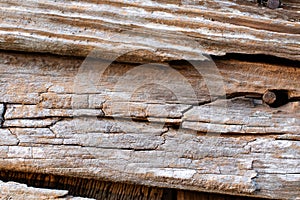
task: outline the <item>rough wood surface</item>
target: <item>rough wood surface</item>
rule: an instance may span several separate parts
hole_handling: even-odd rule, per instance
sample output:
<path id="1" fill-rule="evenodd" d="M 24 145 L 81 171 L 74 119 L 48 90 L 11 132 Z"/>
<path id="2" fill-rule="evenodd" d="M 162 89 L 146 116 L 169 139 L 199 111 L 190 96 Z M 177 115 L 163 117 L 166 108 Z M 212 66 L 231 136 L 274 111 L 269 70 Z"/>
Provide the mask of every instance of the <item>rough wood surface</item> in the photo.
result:
<path id="1" fill-rule="evenodd" d="M 82 68 L 85 64 L 81 58 L 52 56 L 48 55 L 1 52 L 0 57 L 1 95 L 0 95 L 2 123 L 0 131 L 0 170 L 61 175 L 172 188 L 280 199 L 300 199 L 300 128 L 299 85 L 300 69 L 292 62 L 274 64 L 257 61 L 245 61 L 234 59 L 215 59 L 215 63 L 222 77 L 227 98 L 212 98 L 205 83 L 205 77 L 202 77 L 185 62 L 170 62 L 170 68 L 175 69 L 186 75 L 188 81 L 194 87 L 199 104 L 195 104 L 194 98 L 179 99 L 166 89 L 156 86 L 142 85 L 128 101 L 118 101 L 119 96 L 125 95 L 113 87 L 125 72 L 138 65 L 113 62 L 98 84 L 106 88 L 105 90 L 81 90 L 78 86 L 88 80 L 93 82 L 92 75 L 84 78 Z M 262 102 L 262 96 L 267 89 L 288 91 L 287 103 L 274 109 Z M 171 86 L 180 84 L 172 81 Z M 209 77 L 213 76 L 212 72 L 207 72 Z"/>
<path id="2" fill-rule="evenodd" d="M 254 0 L 226 0 L 222 1 L 214 0 L 202 1 L 174 0 L 163 0 L 159 1 L 143 0 L 134 1 L 128 0 L 112 0 L 106 1 L 84 0 L 79 1 L 45 0 L 38 1 L 2 0 L 0 4 L 1 15 L 0 20 L 0 49 L 36 52 L 44 52 L 75 56 L 87 56 L 94 47 L 103 53 L 99 54 L 104 58 L 109 57 L 109 53 L 122 53 L 137 50 L 122 58 L 134 62 L 141 60 L 171 60 L 184 58 L 191 60 L 201 60 L 203 53 L 213 55 L 223 55 L 227 53 L 266 54 L 300 61 L 300 21 L 300 3 L 296 0 L 285 0 L 282 8 L 272 10 L 264 7 L 258 6 Z M 147 51 L 155 52 L 155 56 L 147 53 Z"/>
<path id="3" fill-rule="evenodd" d="M 33 200 L 37 199 L 46 200 L 53 200 L 57 199 L 62 200 L 88 200 L 87 198 L 73 197 L 68 195 L 68 191 L 58 190 L 44 189 L 28 187 L 27 185 L 13 182 L 9 182 L 5 183 L 1 181 L 0 182 L 0 199 L 3 200 L 8 200 L 12 199 L 23 200 L 31 199 Z"/>
<path id="4" fill-rule="evenodd" d="M 5 50 L 0 52 L 0 174 L 6 181 L 11 177 L 6 172 L 25 174 L 38 174 L 77 178 L 89 180 L 118 182 L 111 188 L 124 198 L 134 194 L 145 199 L 163 199 L 164 189 L 150 189 L 147 187 L 159 187 L 274 199 L 300 199 L 300 50 L 300 3 L 296 0 L 285 0 L 282 7 L 274 10 L 258 5 L 255 0 L 209 0 L 205 1 L 175 0 L 109 0 L 105 1 L 87 0 L 76 1 L 60 0 L 1 0 L 0 5 L 0 49 Z M 14 183 L 0 182 L 0 194 L 7 199 L 13 194 L 21 198 L 24 193 L 32 197 L 45 195 L 45 198 L 69 198 L 67 191 L 36 189 Z M 192 192 L 178 191 L 176 199 L 201 198 Z M 97 187 L 89 190 L 96 197 L 106 194 L 107 188 L 102 185 L 105 189 L 97 194 Z M 266 94 L 272 95 L 272 99 L 268 99 Z M 68 179 L 70 184 L 78 183 Z M 142 186 L 131 186 L 127 184 L 136 184 Z M 208 55 L 214 56 L 212 62 Z"/>

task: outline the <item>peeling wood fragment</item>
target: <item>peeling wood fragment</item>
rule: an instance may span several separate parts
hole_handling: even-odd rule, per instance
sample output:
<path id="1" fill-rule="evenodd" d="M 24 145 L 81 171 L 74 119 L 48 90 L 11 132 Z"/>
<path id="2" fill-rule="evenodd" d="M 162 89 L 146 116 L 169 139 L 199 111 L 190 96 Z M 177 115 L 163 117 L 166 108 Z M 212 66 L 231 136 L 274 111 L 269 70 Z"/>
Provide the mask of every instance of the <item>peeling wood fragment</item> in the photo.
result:
<path id="1" fill-rule="evenodd" d="M 3 199 L 16 199 L 20 200 L 33 199 L 43 199 L 47 200 L 51 199 L 52 200 L 56 199 L 65 200 L 88 200 L 88 198 L 73 197 L 69 195 L 68 196 L 68 191 L 60 190 L 62 191 L 56 190 L 44 189 L 29 187 L 27 185 L 14 182 L 7 182 L 7 183 L 0 181 L 0 198 Z"/>

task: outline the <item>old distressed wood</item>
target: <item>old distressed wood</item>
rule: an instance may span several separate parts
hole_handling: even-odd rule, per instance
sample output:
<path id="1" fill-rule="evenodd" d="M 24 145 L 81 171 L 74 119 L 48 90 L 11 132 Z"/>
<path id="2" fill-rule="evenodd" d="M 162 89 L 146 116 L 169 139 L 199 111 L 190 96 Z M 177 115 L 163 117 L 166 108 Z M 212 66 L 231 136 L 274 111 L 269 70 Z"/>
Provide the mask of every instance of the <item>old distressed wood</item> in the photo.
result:
<path id="1" fill-rule="evenodd" d="M 292 199 L 299 197 L 300 176 L 299 167 L 300 134 L 299 84 L 300 70 L 294 63 L 283 65 L 227 59 L 215 59 L 215 63 L 222 76 L 227 98 L 216 99 L 211 97 L 202 77 L 186 63 L 178 62 L 170 62 L 170 67 L 186 73 L 190 83 L 199 82 L 195 87 L 200 104 L 194 104 L 193 100 L 178 100 L 171 95 L 161 96 L 166 89 L 146 85 L 133 93 L 133 98 L 126 102 L 115 102 L 121 94 L 114 90 L 115 80 L 121 79 L 126 71 L 137 64 L 113 63 L 108 72 L 103 76 L 100 83 L 106 87 L 107 91 L 93 89 L 81 94 L 77 87 L 79 74 L 84 63 L 82 58 L 65 57 L 36 54 L 13 53 L 1 52 L 1 110 L 3 119 L 0 141 L 1 155 L 0 166 L 1 170 L 62 175 L 171 188 L 269 198 Z M 286 104 L 273 109 L 261 100 L 265 91 L 270 88 L 274 90 L 289 90 L 289 98 Z M 150 95 L 148 99 L 140 91 Z"/>
<path id="2" fill-rule="evenodd" d="M 106 1 L 84 0 L 77 1 L 59 0 L 24 1 L 14 0 L 6 1 L 2 0 L 0 7 L 0 179 L 18 181 L 29 185 L 0 181 L 0 199 L 21 198 L 69 199 L 73 196 L 82 196 L 100 199 L 196 199 L 236 199 L 253 198 L 280 199 L 300 199 L 300 41 L 300 3 L 296 0 L 285 0 L 281 8 L 269 9 L 252 0 L 197 1 L 145 0 L 110 0 Z M 56 187 L 53 177 L 62 177 L 57 183 L 66 187 Z M 53 188 L 53 190 L 37 189 L 41 187 Z"/>
<path id="3" fill-rule="evenodd" d="M 221 55 L 228 53 L 259 54 L 266 54 L 300 61 L 299 53 L 300 49 L 300 23 L 299 2 L 295 0 L 285 0 L 282 8 L 273 10 L 257 5 L 255 0 L 226 0 L 222 1 L 212 0 L 207 1 L 169 0 L 158 1 L 144 0 L 135 1 L 123 0 L 96 1 L 92 0 L 72 1 L 61 1 L 47 0 L 37 1 L 31 0 L 26 1 L 12 0 L 0 2 L 1 15 L 0 32 L 0 49 L 19 50 L 33 52 L 44 52 L 75 56 L 87 56 L 93 48 L 101 52 L 101 56 L 105 58 L 109 57 L 111 53 L 122 54 L 126 52 L 132 52 L 122 59 L 134 62 L 141 60 L 167 60 L 182 59 L 199 60 L 203 59 L 202 54 Z M 156 56 L 150 55 L 147 51 L 155 52 Z"/>

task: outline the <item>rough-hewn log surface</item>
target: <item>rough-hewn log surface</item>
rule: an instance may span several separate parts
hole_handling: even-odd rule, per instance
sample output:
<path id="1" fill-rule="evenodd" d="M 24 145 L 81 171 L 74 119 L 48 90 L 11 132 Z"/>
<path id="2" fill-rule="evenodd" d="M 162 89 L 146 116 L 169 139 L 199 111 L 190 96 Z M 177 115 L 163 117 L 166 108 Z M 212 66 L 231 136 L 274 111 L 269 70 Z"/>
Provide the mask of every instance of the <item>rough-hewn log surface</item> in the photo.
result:
<path id="1" fill-rule="evenodd" d="M 193 60 L 200 60 L 202 53 L 214 55 L 223 55 L 227 53 L 267 54 L 300 61 L 299 53 L 300 49 L 300 15 L 299 11 L 300 5 L 297 0 L 285 0 L 282 8 L 273 10 L 257 5 L 255 0 L 226 0 L 222 1 L 214 0 L 202 1 L 174 0 L 163 0 L 159 1 L 143 0 L 136 1 L 122 0 L 97 1 L 93 0 L 69 1 L 44 0 L 40 1 L 30 0 L 24 1 L 16 0 L 0 1 L 1 14 L 0 35 L 0 49 L 5 49 L 38 52 L 45 52 L 75 56 L 87 56 L 94 47 L 105 53 L 99 55 L 106 57 L 108 52 L 113 53 L 127 52 L 133 50 L 141 49 L 143 51 L 131 53 L 132 59 L 124 57 L 124 59 L 133 61 L 149 59 L 153 60 L 187 58 Z M 156 52 L 156 56 L 152 56 L 146 53 L 145 50 Z"/>
<path id="2" fill-rule="evenodd" d="M 300 129 L 299 86 L 300 69 L 292 62 L 282 61 L 277 64 L 271 64 L 255 61 L 250 62 L 233 59 L 215 59 L 215 63 L 222 77 L 227 98 L 211 98 L 204 79 L 187 62 L 171 62 L 169 67 L 182 72 L 194 88 L 199 104 L 195 104 L 194 99 L 179 99 L 166 89 L 161 87 L 145 85 L 134 91 L 130 99 L 120 102 L 118 96 L 125 95 L 114 87 L 116 80 L 121 80 L 125 72 L 137 65 L 113 62 L 98 82 L 93 82 L 92 75 L 84 79 L 82 68 L 86 63 L 80 58 L 2 52 L 0 61 L 1 91 L 0 95 L 2 123 L 0 142 L 0 170 L 62 175 L 172 188 L 270 198 L 291 199 L 299 199 L 300 173 Z M 285 104 L 278 107 L 271 107 L 262 102 L 262 95 L 269 89 L 276 91 L 286 91 L 288 95 Z M 106 90 L 83 90 L 77 88 L 87 81 L 105 86 Z M 207 72 L 206 76 L 210 77 L 214 75 Z M 180 83 L 176 82 L 170 83 L 175 85 Z M 105 61 L 95 60 L 100 63 Z"/>

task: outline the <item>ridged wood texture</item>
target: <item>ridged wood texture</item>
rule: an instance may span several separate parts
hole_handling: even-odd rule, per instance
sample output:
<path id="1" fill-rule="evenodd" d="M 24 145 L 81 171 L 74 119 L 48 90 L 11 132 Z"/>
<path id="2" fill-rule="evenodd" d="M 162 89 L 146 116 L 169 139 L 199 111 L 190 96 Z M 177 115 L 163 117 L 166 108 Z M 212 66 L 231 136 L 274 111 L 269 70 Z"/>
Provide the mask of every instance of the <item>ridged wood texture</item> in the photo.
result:
<path id="1" fill-rule="evenodd" d="M 185 58 L 192 60 L 200 60 L 203 53 L 214 55 L 223 55 L 227 53 L 266 54 L 300 61 L 299 53 L 300 49 L 300 26 L 299 17 L 300 3 L 295 0 L 285 0 L 283 8 L 272 10 L 264 7 L 258 6 L 254 0 L 226 0 L 222 1 L 214 0 L 201 1 L 185 0 L 158 0 L 154 1 L 148 0 L 139 0 L 135 1 L 125 0 L 111 0 L 107 1 L 91 0 L 72 1 L 64 0 L 42 0 L 38 1 L 32 0 L 23 1 L 17 0 L 0 0 L 1 13 L 0 36 L 0 49 L 6 49 L 37 52 L 44 52 L 75 56 L 87 56 L 92 49 L 96 48 L 100 51 L 107 53 L 117 53 L 139 49 L 153 51 L 157 56 L 152 56 L 142 51 L 133 53 L 123 60 L 137 61 L 139 57 L 142 60 L 165 60 Z M 102 53 L 103 58 L 109 56 Z M 187 36 L 191 39 L 186 40 Z"/>

